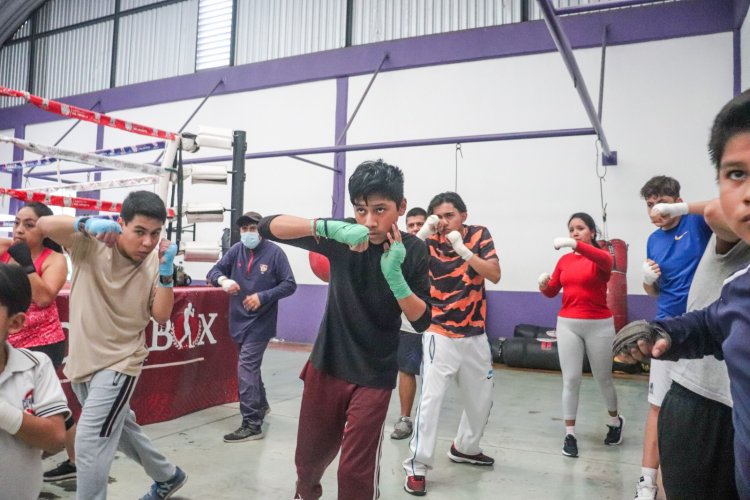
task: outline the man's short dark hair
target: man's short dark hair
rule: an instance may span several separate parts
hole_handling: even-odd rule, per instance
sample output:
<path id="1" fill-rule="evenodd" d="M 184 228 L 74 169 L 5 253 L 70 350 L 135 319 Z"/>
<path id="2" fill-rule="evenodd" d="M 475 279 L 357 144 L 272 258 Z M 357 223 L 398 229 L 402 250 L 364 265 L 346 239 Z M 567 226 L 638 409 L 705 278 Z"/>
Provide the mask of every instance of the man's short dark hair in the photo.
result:
<path id="1" fill-rule="evenodd" d="M 680 183 L 674 178 L 662 175 L 653 177 L 645 183 L 640 192 L 641 197 L 646 200 L 654 196 L 658 197 L 663 196 L 669 196 L 676 199 L 680 197 Z"/>
<path id="2" fill-rule="evenodd" d="M 19 265 L 12 265 L 0 264 L 0 306 L 6 307 L 8 316 L 21 312 L 25 312 L 30 306 L 32 293 L 30 282 L 25 271 Z"/>
<path id="3" fill-rule="evenodd" d="M 403 172 L 397 167 L 384 162 L 380 159 L 373 161 L 365 161 L 359 165 L 349 179 L 348 184 L 351 204 L 354 204 L 360 200 L 366 201 L 369 196 L 377 195 L 393 201 L 398 205 L 403 199 L 404 181 Z"/>
<path id="4" fill-rule="evenodd" d="M 708 147 L 711 158 L 718 170 L 722 159 L 727 142 L 735 135 L 741 133 L 750 133 L 750 88 L 735 97 L 726 104 L 717 115 L 712 126 L 710 138 Z"/>
<path id="5" fill-rule="evenodd" d="M 467 209 L 465 204 L 461 197 L 456 192 L 444 192 L 437 195 L 430 201 L 427 212 L 432 215 L 436 207 L 444 203 L 451 203 L 460 213 L 466 213 Z"/>
<path id="6" fill-rule="evenodd" d="M 146 217 L 158 220 L 163 224 L 166 221 L 167 213 L 164 203 L 159 196 L 151 192 L 141 190 L 130 192 L 123 202 L 120 214 L 120 217 L 124 220 L 126 224 L 131 222 L 136 215 L 140 215 Z"/>
<path id="7" fill-rule="evenodd" d="M 427 217 L 427 213 L 423 208 L 419 207 L 412 207 L 406 214 L 406 218 L 414 217 L 418 217 L 420 216 L 425 218 Z"/>

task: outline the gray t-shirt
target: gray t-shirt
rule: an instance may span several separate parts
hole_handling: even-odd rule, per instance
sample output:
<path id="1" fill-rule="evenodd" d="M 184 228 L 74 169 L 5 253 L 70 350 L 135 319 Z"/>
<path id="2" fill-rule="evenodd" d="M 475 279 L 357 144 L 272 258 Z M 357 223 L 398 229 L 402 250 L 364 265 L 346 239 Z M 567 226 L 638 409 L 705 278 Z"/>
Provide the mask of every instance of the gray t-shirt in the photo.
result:
<path id="1" fill-rule="evenodd" d="M 714 234 L 708 244 L 694 276 L 688 296 L 687 311 L 701 309 L 709 305 L 719 298 L 724 280 L 737 270 L 746 266 L 750 260 L 750 247 L 740 240 L 729 252 L 721 255 L 716 253 L 716 238 Z M 731 407 L 732 403 L 729 386 L 729 380 L 725 363 L 716 359 L 712 356 L 707 356 L 701 359 L 686 359 L 675 362 L 672 372 L 672 380 L 695 393 Z"/>

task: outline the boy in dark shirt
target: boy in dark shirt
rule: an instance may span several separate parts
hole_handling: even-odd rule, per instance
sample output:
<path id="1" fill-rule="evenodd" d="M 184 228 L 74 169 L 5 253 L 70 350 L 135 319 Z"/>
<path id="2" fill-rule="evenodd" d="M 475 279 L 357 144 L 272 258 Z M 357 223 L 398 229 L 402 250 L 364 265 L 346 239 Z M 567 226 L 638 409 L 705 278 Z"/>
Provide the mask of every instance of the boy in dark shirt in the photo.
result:
<path id="1" fill-rule="evenodd" d="M 669 360 L 701 358 L 706 355 L 714 355 L 718 360 L 725 359 L 731 384 L 730 388 L 733 402 L 735 473 L 739 498 L 750 499 L 750 389 L 750 290 L 750 266 L 737 272 L 726 280 L 719 299 L 707 308 L 690 312 L 677 318 L 660 320 L 649 323 L 641 322 L 627 326 L 616 336 L 614 351 L 631 360 L 641 360 L 649 356 Z M 717 170 L 721 209 L 731 230 L 746 243 L 750 243 L 750 89 L 731 100 L 717 115 L 711 133 L 709 149 Z"/>
<path id="2" fill-rule="evenodd" d="M 349 179 L 349 192 L 356 220 L 306 219 L 285 215 L 266 217 L 259 223 L 259 233 L 264 238 L 289 244 L 325 255 L 330 261 L 331 278 L 326 309 L 312 353 L 300 376 L 304 383 L 295 458 L 297 471 L 296 498 L 315 500 L 322 496 L 320 481 L 325 470 L 341 449 L 338 474 L 338 498 L 349 500 L 377 498 L 380 447 L 384 421 L 398 370 L 397 353 L 402 311 L 417 332 L 424 331 L 430 323 L 428 263 L 426 247 L 415 236 L 398 231 L 396 223 L 406 210 L 401 169 L 378 160 L 360 164 Z"/>

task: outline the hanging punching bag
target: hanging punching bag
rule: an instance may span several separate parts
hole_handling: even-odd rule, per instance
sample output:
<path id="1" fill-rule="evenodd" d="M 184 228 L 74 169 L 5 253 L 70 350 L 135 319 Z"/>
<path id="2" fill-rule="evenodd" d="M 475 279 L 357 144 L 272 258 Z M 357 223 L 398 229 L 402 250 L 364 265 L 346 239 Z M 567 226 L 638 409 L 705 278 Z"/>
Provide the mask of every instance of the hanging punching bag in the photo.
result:
<path id="1" fill-rule="evenodd" d="M 614 315 L 615 330 L 619 331 L 622 327 L 628 323 L 627 292 L 627 281 L 626 277 L 627 267 L 627 253 L 628 245 L 622 240 L 616 239 L 605 241 L 602 240 L 598 241 L 600 247 L 609 251 L 613 258 L 613 270 L 607 288 L 607 305 Z"/>
<path id="2" fill-rule="evenodd" d="M 309 252 L 309 261 L 311 269 L 316 276 L 323 281 L 327 283 L 330 279 L 330 263 L 326 256 L 313 252 Z"/>

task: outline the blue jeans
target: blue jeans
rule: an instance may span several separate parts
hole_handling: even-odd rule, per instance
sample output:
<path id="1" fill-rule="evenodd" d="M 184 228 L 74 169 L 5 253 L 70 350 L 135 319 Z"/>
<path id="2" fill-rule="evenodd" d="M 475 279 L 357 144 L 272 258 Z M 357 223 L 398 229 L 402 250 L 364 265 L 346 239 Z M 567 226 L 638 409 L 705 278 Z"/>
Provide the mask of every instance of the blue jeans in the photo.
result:
<path id="1" fill-rule="evenodd" d="M 238 368 L 238 378 L 240 411 L 244 424 L 255 426 L 262 425 L 268 403 L 261 373 L 261 365 L 265 351 L 268 345 L 268 340 L 261 341 L 248 341 L 238 344 L 239 351 Z"/>

